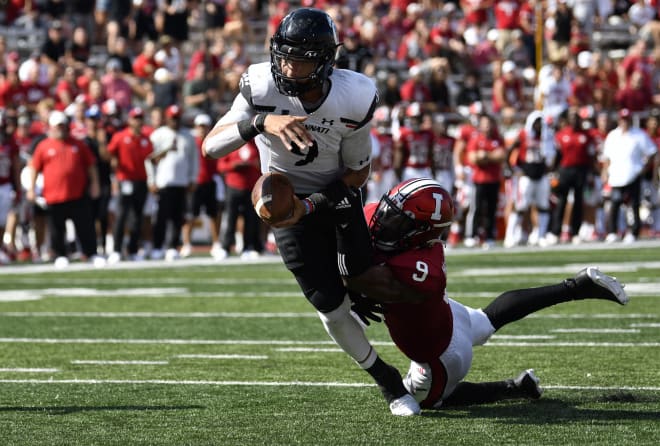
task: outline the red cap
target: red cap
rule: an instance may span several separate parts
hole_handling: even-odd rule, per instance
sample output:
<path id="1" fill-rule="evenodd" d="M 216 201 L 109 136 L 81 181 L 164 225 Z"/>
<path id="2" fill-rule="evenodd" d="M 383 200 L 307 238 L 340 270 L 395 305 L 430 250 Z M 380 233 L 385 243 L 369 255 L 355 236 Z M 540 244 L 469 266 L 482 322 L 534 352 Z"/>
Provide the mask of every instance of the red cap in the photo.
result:
<path id="1" fill-rule="evenodd" d="M 130 118 L 143 117 L 144 115 L 142 108 L 138 107 L 134 107 L 129 111 L 128 115 Z"/>
<path id="2" fill-rule="evenodd" d="M 165 115 L 167 118 L 171 118 L 180 117 L 181 113 L 181 108 L 177 105 L 169 105 L 165 111 Z"/>

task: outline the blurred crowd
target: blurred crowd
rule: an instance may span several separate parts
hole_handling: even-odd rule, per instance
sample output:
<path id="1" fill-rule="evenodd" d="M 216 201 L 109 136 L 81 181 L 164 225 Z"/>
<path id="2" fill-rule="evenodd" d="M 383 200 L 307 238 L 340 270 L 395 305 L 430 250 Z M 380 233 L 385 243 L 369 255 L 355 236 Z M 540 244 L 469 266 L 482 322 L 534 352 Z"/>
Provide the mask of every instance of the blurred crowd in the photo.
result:
<path id="1" fill-rule="evenodd" d="M 631 241 L 660 236 L 657 147 L 660 110 L 660 25 L 657 1 L 562 0 L 534 1 L 500 0 L 368 0 L 267 1 L 249 0 L 102 0 L 95 1 L 12 0 L 0 14 L 0 139 L 0 232 L 4 232 L 0 261 L 53 261 L 64 267 L 76 254 L 96 264 L 148 258 L 173 260 L 197 250 L 194 233 L 203 225 L 211 249 L 203 248 L 218 260 L 234 254 L 254 259 L 272 249 L 267 230 L 254 216 L 248 194 L 259 173 L 259 157 L 252 143 L 219 162 L 203 159 L 198 149 L 205 132 L 230 105 L 238 90 L 238 79 L 249 64 L 268 60 L 269 37 L 289 9 L 302 5 L 323 8 L 334 18 L 343 45 L 339 48 L 336 66 L 363 72 L 379 86 L 381 102 L 374 115 L 374 164 L 365 195 L 375 200 L 397 181 L 414 176 L 433 176 L 455 194 L 459 218 L 449 234 L 448 245 L 491 247 L 499 239 L 506 245 Z M 627 149 L 612 152 L 610 145 Z"/>

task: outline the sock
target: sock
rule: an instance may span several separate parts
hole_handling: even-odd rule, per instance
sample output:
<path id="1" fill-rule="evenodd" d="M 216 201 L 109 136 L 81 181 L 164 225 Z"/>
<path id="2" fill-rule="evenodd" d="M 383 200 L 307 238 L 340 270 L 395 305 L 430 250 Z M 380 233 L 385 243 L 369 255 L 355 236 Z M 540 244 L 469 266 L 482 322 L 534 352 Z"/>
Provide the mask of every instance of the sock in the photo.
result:
<path id="1" fill-rule="evenodd" d="M 528 315 L 544 308 L 575 299 L 566 282 L 559 284 L 526 289 L 508 291 L 502 294 L 495 299 L 483 310 L 496 330 L 507 324 L 523 318 Z"/>
<path id="2" fill-rule="evenodd" d="M 381 358 L 376 357 L 375 361 L 372 366 L 365 370 L 371 375 L 378 385 L 387 402 L 390 403 L 395 399 L 399 398 L 407 393 L 402 381 L 399 371 L 394 367 L 385 363 Z"/>
<path id="3" fill-rule="evenodd" d="M 327 332 L 334 341 L 350 356 L 364 369 L 369 368 L 374 362 L 378 355 L 367 339 L 363 329 L 358 322 L 350 313 L 350 300 L 347 295 L 341 305 L 336 309 L 327 313 L 317 312 Z"/>
<path id="4" fill-rule="evenodd" d="M 503 381 L 478 383 L 462 382 L 458 384 L 456 388 L 442 403 L 442 407 L 490 403 L 507 399 L 525 398 L 526 394 L 514 384 L 513 379 L 509 379 Z"/>

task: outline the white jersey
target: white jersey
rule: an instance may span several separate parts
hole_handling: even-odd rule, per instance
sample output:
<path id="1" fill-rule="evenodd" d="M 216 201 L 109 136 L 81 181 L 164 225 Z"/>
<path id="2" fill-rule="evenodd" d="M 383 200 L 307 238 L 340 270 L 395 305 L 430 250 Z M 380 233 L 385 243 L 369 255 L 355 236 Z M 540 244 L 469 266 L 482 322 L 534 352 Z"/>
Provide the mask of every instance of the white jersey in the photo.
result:
<path id="1" fill-rule="evenodd" d="M 305 194 L 316 192 L 342 176 L 346 168 L 360 170 L 371 162 L 370 121 L 378 100 L 376 86 L 370 79 L 360 73 L 336 68 L 330 77 L 330 90 L 321 104 L 311 112 L 306 111 L 298 97 L 291 97 L 280 94 L 271 75 L 270 62 L 250 65 L 241 78 L 240 88 L 241 92 L 235 99 L 231 108 L 220 121 L 221 125 L 236 122 L 252 117 L 257 113 L 303 116 L 309 117 L 304 124 L 315 140 L 314 146 L 309 149 L 288 151 L 279 138 L 268 134 L 260 134 L 255 139 L 261 158 L 262 172 L 275 171 L 285 173 L 293 183 L 296 193 Z"/>

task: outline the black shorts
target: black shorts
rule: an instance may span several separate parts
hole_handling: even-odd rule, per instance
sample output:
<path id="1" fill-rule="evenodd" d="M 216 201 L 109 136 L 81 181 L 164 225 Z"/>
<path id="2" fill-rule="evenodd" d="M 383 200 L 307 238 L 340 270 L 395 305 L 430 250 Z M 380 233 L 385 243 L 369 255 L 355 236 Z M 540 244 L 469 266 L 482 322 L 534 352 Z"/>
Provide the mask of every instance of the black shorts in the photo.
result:
<path id="1" fill-rule="evenodd" d="M 348 257 L 350 261 L 350 271 L 358 273 L 369 267 L 372 262 L 371 244 L 369 238 L 364 236 L 367 226 L 360 206 L 345 229 L 341 231 L 337 231 L 333 211 L 319 211 L 302 218 L 298 224 L 288 228 L 272 228 L 274 233 L 279 251 L 287 268 L 293 273 L 307 299 L 319 312 L 329 312 L 337 308 L 343 302 L 346 292 L 341 277 L 338 265 L 338 257 Z M 349 243 L 337 243 L 338 236 Z"/>
<path id="2" fill-rule="evenodd" d="M 191 214 L 196 218 L 200 215 L 202 206 L 204 207 L 206 215 L 212 218 L 216 217 L 218 213 L 218 203 L 216 197 L 216 185 L 215 180 L 207 183 L 199 184 L 193 193 Z"/>

